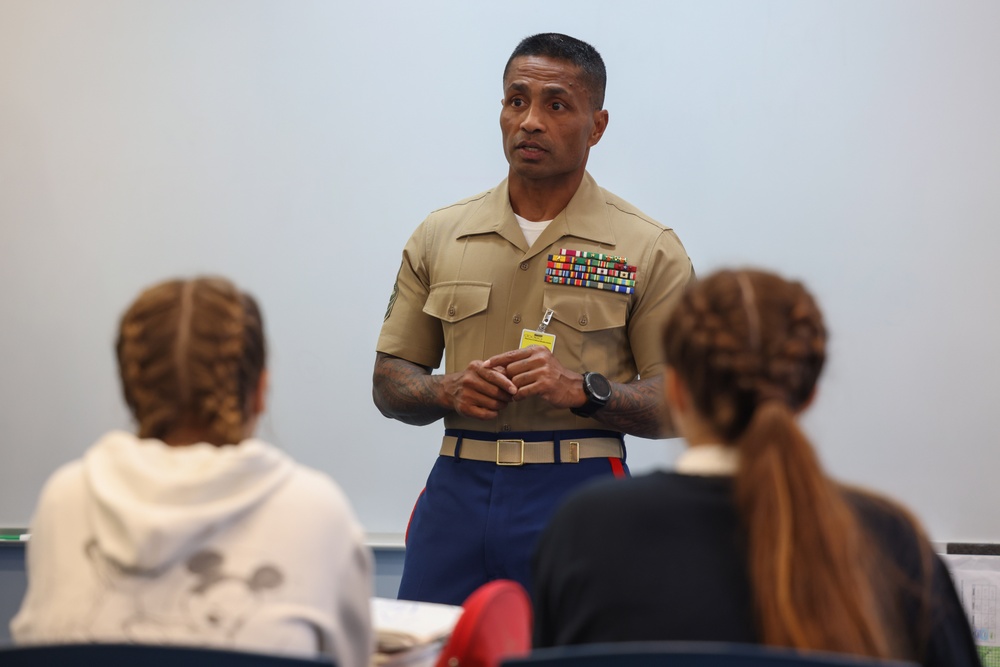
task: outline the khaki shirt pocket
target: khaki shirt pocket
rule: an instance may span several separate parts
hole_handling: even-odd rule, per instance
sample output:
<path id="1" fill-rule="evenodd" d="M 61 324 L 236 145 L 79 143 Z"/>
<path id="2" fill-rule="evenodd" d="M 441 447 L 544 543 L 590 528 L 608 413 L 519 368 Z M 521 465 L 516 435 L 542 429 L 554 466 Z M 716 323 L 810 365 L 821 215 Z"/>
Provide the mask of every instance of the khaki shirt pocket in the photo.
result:
<path id="1" fill-rule="evenodd" d="M 487 283 L 467 281 L 452 281 L 431 285 L 423 310 L 427 314 L 448 323 L 454 323 L 486 310 L 489 300 L 491 284 Z"/>
<path id="2" fill-rule="evenodd" d="M 553 286 L 546 289 L 543 296 L 543 308 L 553 310 L 553 319 L 561 325 L 547 330 L 558 335 L 554 353 L 567 367 L 578 372 L 596 371 L 618 381 L 626 381 L 635 375 L 635 364 L 627 336 L 627 323 L 630 299 L 629 295 L 581 287 L 563 286 Z"/>
<path id="3" fill-rule="evenodd" d="M 625 326 L 627 318 L 629 295 L 587 288 L 566 286 L 546 290 L 543 299 L 544 308 L 553 310 L 553 318 L 580 332 L 601 331 Z"/>
<path id="4" fill-rule="evenodd" d="M 445 345 L 446 372 L 452 372 L 466 366 L 470 360 L 482 358 L 486 335 L 487 313 L 491 288 L 491 283 L 468 281 L 450 281 L 431 285 L 423 310 L 427 314 L 441 321 Z"/>

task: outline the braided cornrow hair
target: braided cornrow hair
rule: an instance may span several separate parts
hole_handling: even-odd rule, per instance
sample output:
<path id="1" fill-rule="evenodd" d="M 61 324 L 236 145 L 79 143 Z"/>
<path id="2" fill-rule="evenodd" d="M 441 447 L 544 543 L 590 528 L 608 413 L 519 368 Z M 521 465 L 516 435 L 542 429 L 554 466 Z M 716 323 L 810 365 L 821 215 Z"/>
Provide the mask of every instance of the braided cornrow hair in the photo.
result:
<path id="1" fill-rule="evenodd" d="M 711 418 L 720 435 L 731 441 L 745 431 L 758 405 L 772 399 L 797 412 L 809 401 L 825 360 L 826 332 L 821 315 L 814 301 L 800 284 L 787 282 L 775 275 L 756 271 L 723 271 L 703 280 L 687 294 L 671 320 L 666 335 L 667 353 L 673 367 L 693 383 L 689 388 L 700 413 Z"/>
<path id="2" fill-rule="evenodd" d="M 265 362 L 265 345 L 261 315 L 255 300 L 223 278 L 202 277 L 189 280 L 172 280 L 153 286 L 142 293 L 122 317 L 116 348 L 124 397 L 137 422 L 140 437 L 164 439 L 179 428 L 191 428 L 204 432 L 206 441 L 217 445 L 238 443 L 244 438 L 247 424 L 251 416 L 251 398 L 258 385 Z"/>
<path id="3" fill-rule="evenodd" d="M 885 584 L 875 575 L 880 558 L 840 488 L 826 476 L 809 441 L 797 426 L 796 416 L 810 401 L 826 357 L 827 331 L 815 301 L 802 285 L 762 271 L 720 271 L 689 288 L 664 330 L 665 358 L 687 387 L 696 411 L 711 424 L 718 437 L 741 451 L 740 466 L 734 480 L 734 500 L 745 530 L 750 578 L 760 639 L 766 644 L 852 653 L 877 657 L 907 657 L 897 611 L 880 602 Z"/>

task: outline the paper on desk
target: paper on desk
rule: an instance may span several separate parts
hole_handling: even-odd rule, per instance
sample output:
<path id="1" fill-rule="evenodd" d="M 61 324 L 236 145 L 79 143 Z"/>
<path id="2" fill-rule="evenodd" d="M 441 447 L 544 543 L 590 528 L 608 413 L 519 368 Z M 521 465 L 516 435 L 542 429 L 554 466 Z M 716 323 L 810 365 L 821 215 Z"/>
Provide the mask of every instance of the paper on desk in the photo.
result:
<path id="1" fill-rule="evenodd" d="M 424 645 L 440 643 L 449 636 L 463 610 L 460 606 L 379 598 L 373 598 L 371 603 L 372 621 L 380 653 L 393 653 Z"/>
<path id="2" fill-rule="evenodd" d="M 428 644 L 392 653 L 376 651 L 373 655 L 369 667 L 435 667 L 444 644 L 445 639 Z"/>
<path id="3" fill-rule="evenodd" d="M 1000 646 L 1000 619 L 998 605 L 1000 601 L 1000 557 L 975 555 L 941 555 L 944 561 L 950 569 L 955 585 L 972 626 L 976 641 L 979 646 L 994 647 Z"/>

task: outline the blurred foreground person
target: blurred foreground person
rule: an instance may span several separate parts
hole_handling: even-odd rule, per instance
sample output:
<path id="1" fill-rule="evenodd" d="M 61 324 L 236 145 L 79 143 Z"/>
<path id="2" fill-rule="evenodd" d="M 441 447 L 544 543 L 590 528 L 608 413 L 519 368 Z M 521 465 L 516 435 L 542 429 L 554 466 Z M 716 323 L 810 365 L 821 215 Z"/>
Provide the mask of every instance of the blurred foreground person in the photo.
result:
<path id="1" fill-rule="evenodd" d="M 122 317 L 116 346 L 124 397 L 138 425 L 138 435 L 115 430 L 105 435 L 79 459 L 59 469 L 45 485 L 33 520 L 27 554 L 28 588 L 21 610 L 10 625 L 16 643 L 122 642 L 200 645 L 333 658 L 341 667 L 364 667 L 373 647 L 369 615 L 373 563 L 362 531 L 341 489 L 324 474 L 298 465 L 278 449 L 251 436 L 265 405 L 267 379 L 262 318 L 255 300 L 222 278 L 166 281 L 143 292 Z"/>
<path id="2" fill-rule="evenodd" d="M 722 271 L 691 286 L 668 321 L 663 338 L 666 360 L 665 399 L 673 421 L 688 445 L 673 471 L 589 486 L 563 504 L 543 536 L 535 560 L 536 644 L 542 646 L 579 643 L 654 640 L 695 640 L 754 643 L 915 661 L 930 667 L 960 667 L 980 665 L 970 628 L 949 575 L 910 513 L 890 500 L 837 484 L 827 476 L 796 420 L 813 398 L 826 353 L 827 334 L 820 311 L 804 286 L 761 271 Z"/>

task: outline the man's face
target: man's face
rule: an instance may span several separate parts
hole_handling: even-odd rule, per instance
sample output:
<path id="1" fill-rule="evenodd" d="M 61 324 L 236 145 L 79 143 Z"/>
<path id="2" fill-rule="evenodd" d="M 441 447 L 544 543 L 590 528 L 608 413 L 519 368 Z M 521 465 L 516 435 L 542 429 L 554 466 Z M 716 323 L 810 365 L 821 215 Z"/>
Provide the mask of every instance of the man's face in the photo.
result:
<path id="1" fill-rule="evenodd" d="M 534 56 L 523 56 L 512 61 L 504 82 L 503 108 L 500 117 L 504 149 L 512 174 L 527 180 L 542 181 L 582 173 L 586 165 L 589 149 L 599 141 L 607 124 L 607 111 L 593 109 L 589 92 L 585 87 L 579 68 L 566 61 Z"/>

